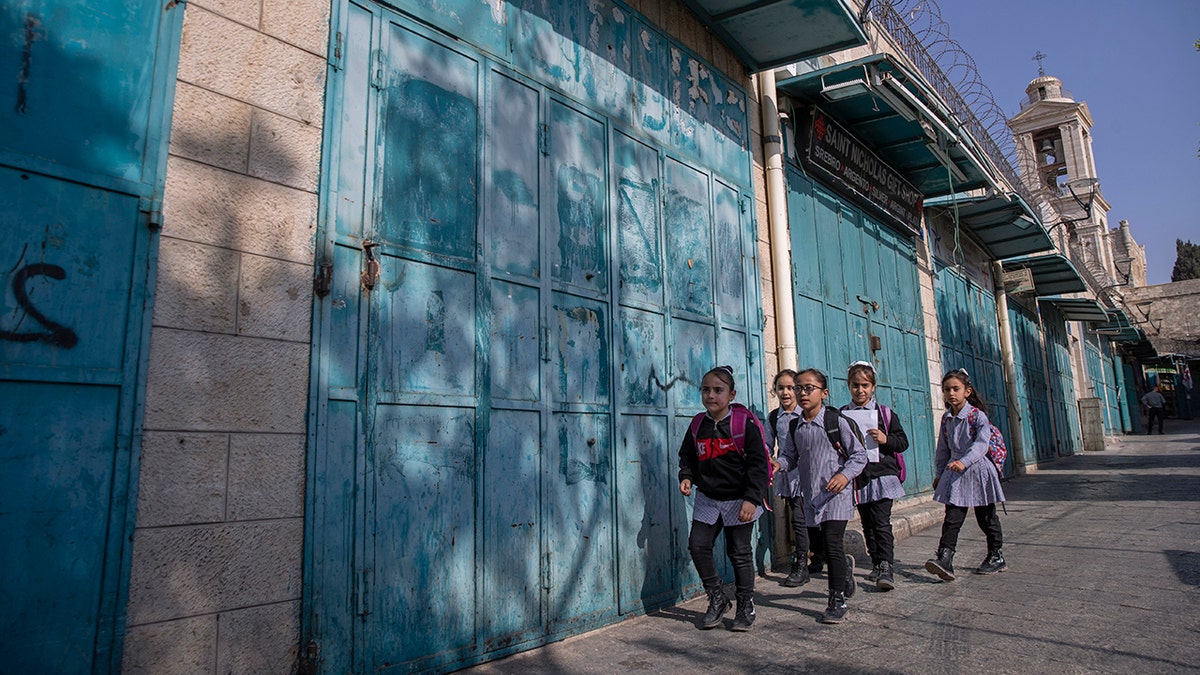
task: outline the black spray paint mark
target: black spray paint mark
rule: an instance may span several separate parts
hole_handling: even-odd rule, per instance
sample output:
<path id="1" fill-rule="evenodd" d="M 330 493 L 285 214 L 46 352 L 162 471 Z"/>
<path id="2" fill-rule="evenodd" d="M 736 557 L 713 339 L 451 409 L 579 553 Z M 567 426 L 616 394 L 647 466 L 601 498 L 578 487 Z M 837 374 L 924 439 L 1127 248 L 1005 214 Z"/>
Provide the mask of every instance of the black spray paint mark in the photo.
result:
<path id="1" fill-rule="evenodd" d="M 15 109 L 18 114 L 26 113 L 27 93 L 27 84 L 31 72 L 32 62 L 33 43 L 41 37 L 40 28 L 40 21 L 32 15 L 27 15 L 25 19 L 24 41 L 21 70 L 17 80 L 18 89 Z"/>
<path id="2" fill-rule="evenodd" d="M 18 342 L 44 342 L 53 346 L 69 349 L 77 345 L 78 337 L 72 330 L 49 319 L 34 307 L 25 288 L 26 281 L 33 276 L 46 276 L 60 281 L 66 278 L 65 270 L 59 266 L 43 263 L 33 263 L 19 270 L 13 275 L 12 290 L 18 306 L 46 330 L 41 332 L 0 331 L 0 339 Z"/>

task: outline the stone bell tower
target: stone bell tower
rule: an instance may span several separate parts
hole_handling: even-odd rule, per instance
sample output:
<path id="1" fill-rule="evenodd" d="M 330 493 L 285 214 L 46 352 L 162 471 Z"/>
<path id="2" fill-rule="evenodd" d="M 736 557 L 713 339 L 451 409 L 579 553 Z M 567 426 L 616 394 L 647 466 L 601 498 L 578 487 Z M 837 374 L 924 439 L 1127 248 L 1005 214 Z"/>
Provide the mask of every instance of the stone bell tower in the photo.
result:
<path id="1" fill-rule="evenodd" d="M 1075 101 L 1058 78 L 1042 74 L 1028 84 L 1020 112 L 1008 121 L 1014 135 L 1022 180 L 1039 205 L 1046 226 L 1059 250 L 1086 267 L 1091 276 L 1095 291 L 1112 284 L 1108 270 L 1112 269 L 1113 261 L 1106 242 L 1109 205 L 1100 190 L 1092 148 L 1091 129 L 1093 122 L 1087 103 Z"/>

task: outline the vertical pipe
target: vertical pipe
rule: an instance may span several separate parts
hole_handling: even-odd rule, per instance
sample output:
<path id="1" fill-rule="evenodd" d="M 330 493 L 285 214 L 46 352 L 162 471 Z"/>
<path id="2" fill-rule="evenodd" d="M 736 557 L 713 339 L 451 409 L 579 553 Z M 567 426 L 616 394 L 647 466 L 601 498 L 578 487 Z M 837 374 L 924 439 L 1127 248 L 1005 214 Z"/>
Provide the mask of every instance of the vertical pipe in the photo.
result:
<path id="1" fill-rule="evenodd" d="M 1007 305 L 1007 297 L 1003 281 L 1003 269 L 1000 262 L 994 260 L 992 264 L 1001 352 L 1001 359 L 1006 388 L 1006 396 L 1008 403 L 1010 427 L 1010 443 L 1014 453 L 1013 465 L 1015 474 L 1021 475 L 1025 473 L 1025 465 L 1023 417 L 1016 388 L 1016 375 Z"/>
<path id="2" fill-rule="evenodd" d="M 772 264 L 772 283 L 775 318 L 778 369 L 798 369 L 798 359 L 792 282 L 787 197 L 785 186 L 783 148 L 774 70 L 768 69 L 757 75 L 762 123 L 762 136 L 768 212 L 769 240 Z M 790 525 L 785 508 L 774 508 L 773 531 L 780 534 L 774 537 L 773 549 L 775 561 L 787 560 L 793 546 Z M 782 506 L 782 500 L 775 499 L 776 507 Z"/>
<path id="3" fill-rule="evenodd" d="M 774 71 L 769 69 L 758 74 L 758 82 L 763 132 L 762 132 L 772 267 L 772 279 L 777 341 L 777 356 L 780 369 L 797 369 L 798 361 L 792 281 L 787 203 L 783 166 L 783 149 Z"/>

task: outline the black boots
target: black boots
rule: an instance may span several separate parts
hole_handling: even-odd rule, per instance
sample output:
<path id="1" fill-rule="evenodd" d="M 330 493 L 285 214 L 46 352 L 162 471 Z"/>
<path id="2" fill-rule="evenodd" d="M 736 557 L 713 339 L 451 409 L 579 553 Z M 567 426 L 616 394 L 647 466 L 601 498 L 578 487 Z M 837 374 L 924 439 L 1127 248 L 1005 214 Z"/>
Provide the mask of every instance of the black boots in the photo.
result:
<path id="1" fill-rule="evenodd" d="M 990 550 L 983 562 L 976 571 L 976 574 L 986 575 L 1007 571 L 1007 566 L 1000 549 Z"/>
<path id="2" fill-rule="evenodd" d="M 737 611 L 730 630 L 742 632 L 749 631 L 756 618 L 752 592 L 746 594 L 738 593 L 737 602 Z"/>
<path id="3" fill-rule="evenodd" d="M 895 587 L 893 572 L 893 568 L 890 562 L 886 561 L 881 561 L 876 568 L 876 575 L 875 584 L 877 589 L 883 591 L 893 590 Z"/>
<path id="4" fill-rule="evenodd" d="M 810 581 L 810 575 L 806 566 L 805 553 L 797 551 L 793 554 L 789 573 L 782 585 L 786 587 L 797 587 L 802 586 Z"/>
<path id="5" fill-rule="evenodd" d="M 830 591 L 827 607 L 822 616 L 822 623 L 831 624 L 837 624 L 843 622 L 848 612 L 848 607 L 845 600 L 845 593 L 838 591 Z"/>
<path id="6" fill-rule="evenodd" d="M 952 563 L 954 553 L 954 549 L 944 548 L 939 548 L 936 557 L 927 561 L 925 565 L 926 570 L 939 577 L 944 581 L 953 581 L 955 578 Z"/>
<path id="7" fill-rule="evenodd" d="M 818 554 L 814 554 L 807 566 L 807 571 L 811 574 L 816 574 L 821 573 L 824 567 L 824 557 Z"/>
<path id="8" fill-rule="evenodd" d="M 722 618 L 732 605 L 725 593 L 723 587 L 719 584 L 709 587 L 705 589 L 709 599 L 709 605 L 701 623 L 700 628 L 705 630 L 714 628 L 722 623 Z"/>

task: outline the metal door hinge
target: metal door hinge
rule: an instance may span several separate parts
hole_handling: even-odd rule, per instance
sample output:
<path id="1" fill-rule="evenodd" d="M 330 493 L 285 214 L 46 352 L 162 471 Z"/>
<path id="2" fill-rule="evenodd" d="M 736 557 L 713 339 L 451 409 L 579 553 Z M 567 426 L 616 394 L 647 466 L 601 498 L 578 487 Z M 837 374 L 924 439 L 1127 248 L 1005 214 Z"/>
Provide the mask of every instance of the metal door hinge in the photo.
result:
<path id="1" fill-rule="evenodd" d="M 139 211 L 147 215 L 147 224 L 149 228 L 156 231 L 161 230 L 163 223 L 162 204 L 161 199 L 155 198 L 141 197 L 139 200 Z"/>
<path id="2" fill-rule="evenodd" d="M 331 51 L 331 56 L 328 62 L 330 66 L 337 70 L 341 70 L 343 39 L 343 33 L 339 31 L 335 33 L 334 40 L 334 45 Z"/>
<path id="3" fill-rule="evenodd" d="M 372 58 L 373 64 L 371 71 L 371 79 L 370 86 L 376 89 L 383 89 L 383 78 L 384 60 L 382 50 L 378 49 L 373 52 Z"/>
<path id="4" fill-rule="evenodd" d="M 314 277 L 314 291 L 317 296 L 323 298 L 329 294 L 331 290 L 333 271 L 333 263 L 327 259 L 321 262 Z"/>
<path id="5" fill-rule="evenodd" d="M 319 672 L 320 656 L 320 648 L 319 643 L 315 640 L 312 640 L 306 645 L 304 653 L 301 658 L 298 671 L 299 675 L 311 675 Z"/>
<path id="6" fill-rule="evenodd" d="M 549 133 L 548 125 L 544 124 L 539 125 L 538 138 L 538 144 L 539 150 L 543 156 L 549 156 L 550 152 Z"/>

